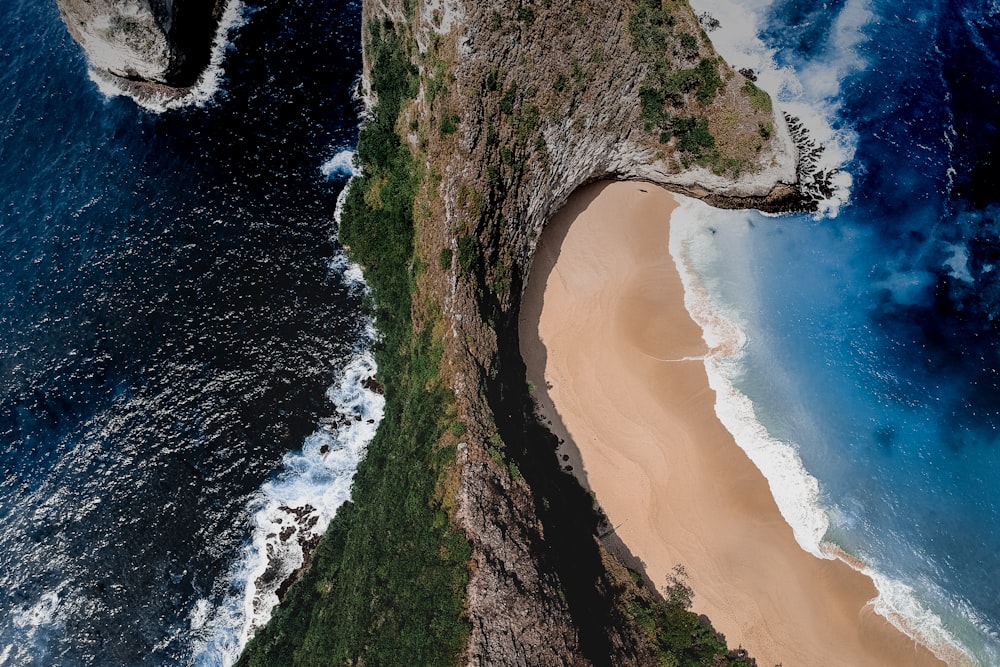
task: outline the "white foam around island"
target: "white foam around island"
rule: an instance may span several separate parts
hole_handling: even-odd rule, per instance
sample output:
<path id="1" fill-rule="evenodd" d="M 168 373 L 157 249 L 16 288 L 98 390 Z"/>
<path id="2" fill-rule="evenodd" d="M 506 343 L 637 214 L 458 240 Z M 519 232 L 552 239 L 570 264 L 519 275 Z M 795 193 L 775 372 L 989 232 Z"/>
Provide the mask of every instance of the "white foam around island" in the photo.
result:
<path id="1" fill-rule="evenodd" d="M 151 112 L 160 113 L 173 109 L 188 106 L 202 106 L 211 101 L 220 90 L 223 79 L 223 66 L 226 54 L 231 45 L 230 38 L 231 32 L 245 24 L 250 12 L 240 0 L 229 0 L 224 11 L 212 45 L 209 64 L 197 81 L 186 94 L 178 96 L 150 94 L 136 95 L 129 90 L 117 84 L 114 78 L 102 74 L 92 68 L 88 72 L 88 76 L 106 98 L 122 96 L 130 97 L 141 107 Z"/>

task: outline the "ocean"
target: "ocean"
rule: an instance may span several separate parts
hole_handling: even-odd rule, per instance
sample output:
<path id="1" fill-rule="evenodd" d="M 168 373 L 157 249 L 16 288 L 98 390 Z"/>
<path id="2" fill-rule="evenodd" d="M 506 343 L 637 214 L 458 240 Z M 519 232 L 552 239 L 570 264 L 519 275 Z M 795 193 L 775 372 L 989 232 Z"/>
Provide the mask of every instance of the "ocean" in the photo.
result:
<path id="1" fill-rule="evenodd" d="M 364 284 L 335 241 L 334 209 L 350 173 L 358 110 L 351 96 L 360 68 L 360 2 L 279 2 L 237 5 L 197 104 L 154 112 L 98 89 L 50 0 L 12 0 L 0 31 L 0 239 L 0 460 L 0 665 L 227 665 L 276 600 L 275 589 L 349 493 L 350 476 L 381 415 L 382 398 L 370 388 L 372 325 L 363 315 Z M 1000 664 L 1000 396 L 1000 231 L 997 187 L 1000 4 L 988 1 L 694 0 L 720 22 L 709 36 L 732 64 L 753 69 L 764 87 L 824 145 L 823 166 L 838 170 L 837 189 L 818 215 L 780 216 L 720 211 L 689 201 L 674 215 L 671 248 L 685 269 L 688 306 L 720 351 L 707 361 L 720 416 L 764 473 L 802 548 L 826 558 L 843 552 L 860 561 L 879 586 L 878 610 L 940 651 L 958 650 L 983 666 Z"/>
<path id="2" fill-rule="evenodd" d="M 211 72 L 194 104 L 155 113 L 127 98 L 106 96 L 89 77 L 83 52 L 68 35 L 52 0 L 10 0 L 0 33 L 0 302 L 0 665 L 230 665 L 253 624 L 268 616 L 280 580 L 301 563 L 301 545 L 316 539 L 348 492 L 353 471 L 380 418 L 383 401 L 368 381 L 375 369 L 367 348 L 374 332 L 363 312 L 364 285 L 335 240 L 337 201 L 350 175 L 358 109 L 352 94 L 360 71 L 360 2 L 281 2 L 234 5 Z"/>
<path id="3" fill-rule="evenodd" d="M 720 52 L 738 68 L 752 68 L 765 88 L 825 146 L 822 167 L 839 170 L 836 192 L 815 215 L 780 216 L 718 211 L 689 200 L 673 218 L 672 253 L 686 268 L 687 306 L 719 350 L 706 362 L 717 397 L 717 413 L 765 475 L 801 546 L 823 558 L 845 553 L 861 562 L 881 591 L 875 608 L 943 654 L 958 651 L 977 664 L 1000 665 L 1000 431 L 1000 107 L 1000 3 L 982 0 L 896 2 L 849 0 L 821 3 L 798 0 L 694 0 L 696 12 L 708 12 L 720 25 L 709 33 Z"/>

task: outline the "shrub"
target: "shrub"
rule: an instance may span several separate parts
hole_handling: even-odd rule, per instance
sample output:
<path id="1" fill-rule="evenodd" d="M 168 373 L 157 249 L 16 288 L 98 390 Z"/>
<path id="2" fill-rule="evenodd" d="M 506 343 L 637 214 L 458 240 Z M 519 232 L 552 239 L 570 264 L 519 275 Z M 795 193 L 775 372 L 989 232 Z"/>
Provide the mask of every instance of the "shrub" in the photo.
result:
<path id="1" fill-rule="evenodd" d="M 702 153 L 704 149 L 709 149 L 715 147 L 715 139 L 709 128 L 707 119 L 703 117 L 675 117 L 669 122 L 674 134 L 678 140 L 677 146 L 678 150 L 698 155 Z"/>
<path id="2" fill-rule="evenodd" d="M 468 235 L 459 238 L 458 243 L 458 259 L 459 265 L 464 273 L 470 272 L 474 266 L 478 257 L 478 244 L 477 240 L 474 236 Z"/>
<path id="3" fill-rule="evenodd" d="M 658 50 L 662 50 L 667 41 L 670 30 L 676 22 L 674 17 L 664 8 L 659 0 L 640 0 L 629 21 L 628 27 L 634 46 L 641 51 L 649 52 Z"/>
<path id="4" fill-rule="evenodd" d="M 698 54 L 698 39 L 693 35 L 689 33 L 682 33 L 679 37 L 679 43 L 681 48 L 687 57 L 691 57 Z"/>
<path id="5" fill-rule="evenodd" d="M 458 123 L 460 122 L 460 117 L 455 112 L 447 112 L 442 117 L 440 127 L 440 132 L 442 136 L 454 134 L 457 130 Z"/>
<path id="6" fill-rule="evenodd" d="M 504 114 L 509 115 L 513 113 L 515 103 L 517 96 L 517 83 L 512 83 L 510 87 L 505 92 L 501 98 L 499 104 L 500 111 Z"/>
<path id="7" fill-rule="evenodd" d="M 771 113 L 773 109 L 771 98 L 768 93 L 757 87 L 752 81 L 747 80 L 744 85 L 743 89 L 750 99 L 751 104 L 754 108 L 767 113 Z"/>
<path id="8" fill-rule="evenodd" d="M 494 67 L 488 74 L 484 82 L 486 90 L 493 92 L 500 90 L 500 72 L 499 68 Z"/>

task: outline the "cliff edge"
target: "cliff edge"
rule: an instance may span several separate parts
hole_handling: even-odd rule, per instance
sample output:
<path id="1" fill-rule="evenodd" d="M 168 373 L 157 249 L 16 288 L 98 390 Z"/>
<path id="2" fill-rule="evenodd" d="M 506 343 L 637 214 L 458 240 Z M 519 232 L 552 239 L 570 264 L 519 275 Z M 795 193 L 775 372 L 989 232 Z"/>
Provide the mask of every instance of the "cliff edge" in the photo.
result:
<path id="1" fill-rule="evenodd" d="M 471 630 L 464 658 L 467 664 L 658 664 L 662 649 L 630 610 L 633 593 L 623 563 L 642 579 L 642 569 L 616 540 L 592 502 L 560 468 L 555 452 L 559 442 L 538 422 L 518 349 L 516 313 L 542 227 L 580 186 L 601 179 L 647 180 L 721 207 L 784 211 L 809 209 L 817 195 L 799 190 L 799 151 L 771 98 L 717 56 L 703 27 L 686 2 L 672 0 L 613 3 L 561 0 L 502 6 L 477 0 L 430 0 L 407 14 L 403 5 L 366 3 L 366 21 L 391 21 L 397 30 L 412 31 L 421 82 L 415 100 L 401 112 L 399 124 L 409 145 L 433 172 L 415 206 L 425 212 L 418 221 L 415 251 L 430 266 L 418 280 L 418 290 L 441 303 L 450 331 L 445 338 L 443 366 L 469 431 L 455 461 L 460 471 L 455 517 L 472 544 L 473 562 L 466 603 Z"/>

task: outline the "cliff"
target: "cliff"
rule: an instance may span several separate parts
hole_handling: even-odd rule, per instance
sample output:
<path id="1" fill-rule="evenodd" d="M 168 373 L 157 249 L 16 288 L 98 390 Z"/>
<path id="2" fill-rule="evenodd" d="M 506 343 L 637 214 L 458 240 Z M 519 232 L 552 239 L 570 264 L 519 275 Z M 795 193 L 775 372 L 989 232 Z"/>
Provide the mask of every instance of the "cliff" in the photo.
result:
<path id="1" fill-rule="evenodd" d="M 810 205 L 797 186 L 797 151 L 768 97 L 718 59 L 698 20 L 685 2 L 610 3 L 560 0 L 517 5 L 447 0 L 425 3 L 407 17 L 403 8 L 367 3 L 367 21 L 386 19 L 413 31 L 421 83 L 416 99 L 400 116 L 409 143 L 435 171 L 421 205 L 429 214 L 419 227 L 415 248 L 430 267 L 418 283 L 420 292 L 440 301 L 450 330 L 445 339 L 444 367 L 469 433 L 456 461 L 460 471 L 456 519 L 472 543 L 473 565 L 466 606 L 472 631 L 464 659 L 468 664 L 651 664 L 657 661 L 633 618 L 622 612 L 625 585 L 610 563 L 607 527 L 590 511 L 591 501 L 557 465 L 555 439 L 537 422 L 517 346 L 517 305 L 541 228 L 579 186 L 598 179 L 649 180 L 720 206 L 782 211 Z M 696 71 L 705 64 L 717 76 L 715 92 L 681 81 L 668 101 L 675 73 Z M 683 122 L 674 119 L 694 119 L 706 125 L 712 139 L 686 147 Z M 638 46 L 636 36 L 652 26 L 652 43 Z M 500 441 L 507 467 L 496 464 Z M 441 252 L 452 261 L 440 267 Z"/>
<path id="2" fill-rule="evenodd" d="M 543 0 L 499 6 L 482 0 L 374 0 L 364 4 L 365 70 L 361 89 L 367 112 L 356 155 L 363 173 L 353 180 L 342 215 L 340 237 L 363 268 L 374 293 L 374 314 L 383 338 L 376 352 L 387 401 L 386 416 L 355 479 L 353 501 L 338 514 L 309 572 L 292 587 L 274 619 L 249 645 L 240 664 L 386 664 L 561 665 L 753 664 L 743 651 L 729 651 L 713 630 L 669 596 L 666 601 L 605 523 L 600 508 L 556 460 L 556 438 L 538 421 L 517 343 L 518 304 L 540 230 L 577 187 L 597 179 L 642 179 L 727 207 L 755 207 L 770 211 L 810 209 L 825 186 L 795 145 L 810 148 L 807 137 L 793 137 L 768 96 L 718 58 L 697 18 L 683 0 L 644 0 L 609 4 L 593 0 Z"/>
<path id="3" fill-rule="evenodd" d="M 153 96 L 167 99 L 181 97 L 194 85 L 209 63 L 213 41 L 227 0 L 57 0 L 60 13 L 71 35 L 81 44 L 96 75 L 121 90 L 137 96 Z"/>

